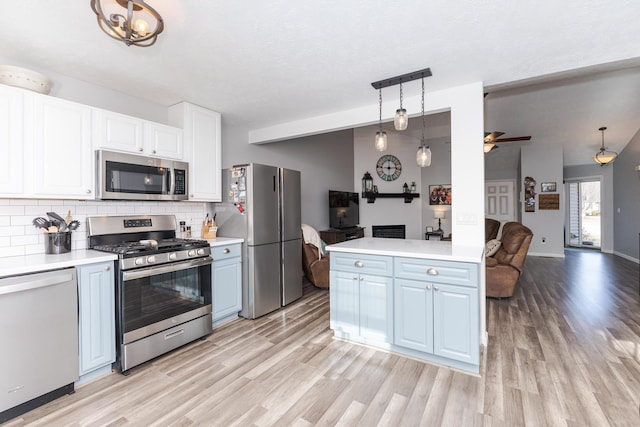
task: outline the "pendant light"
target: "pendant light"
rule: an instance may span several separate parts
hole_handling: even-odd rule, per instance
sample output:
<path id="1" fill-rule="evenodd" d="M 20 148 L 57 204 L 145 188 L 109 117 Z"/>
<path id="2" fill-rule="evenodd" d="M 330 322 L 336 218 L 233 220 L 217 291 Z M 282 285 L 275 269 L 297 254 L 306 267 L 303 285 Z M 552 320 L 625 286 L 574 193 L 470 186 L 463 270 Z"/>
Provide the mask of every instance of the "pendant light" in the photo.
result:
<path id="1" fill-rule="evenodd" d="M 422 136 L 420 142 L 420 146 L 417 152 L 416 159 L 417 163 L 419 167 L 426 167 L 430 166 L 431 162 L 431 151 L 429 147 L 425 145 L 425 127 L 424 104 L 424 96 L 425 92 L 424 87 L 424 77 L 422 77 L 422 88 L 421 107 L 422 129 Z"/>
<path id="2" fill-rule="evenodd" d="M 403 103 L 403 87 L 401 82 L 400 84 L 400 108 L 396 110 L 396 113 L 394 119 L 394 126 L 396 130 L 406 130 L 408 126 L 408 117 L 406 109 L 404 109 L 402 105 Z"/>
<path id="3" fill-rule="evenodd" d="M 386 132 L 382 130 L 382 102 L 381 87 L 379 90 L 379 130 L 375 136 L 375 149 L 380 152 L 387 150 L 387 136 Z"/>
<path id="4" fill-rule="evenodd" d="M 593 160 L 598 163 L 602 166 L 606 165 L 612 162 L 616 159 L 618 154 L 616 152 L 607 150 L 607 147 L 604 146 L 604 132 L 608 127 L 601 127 L 598 129 L 602 134 L 602 144 L 600 150 L 593 156 Z"/>

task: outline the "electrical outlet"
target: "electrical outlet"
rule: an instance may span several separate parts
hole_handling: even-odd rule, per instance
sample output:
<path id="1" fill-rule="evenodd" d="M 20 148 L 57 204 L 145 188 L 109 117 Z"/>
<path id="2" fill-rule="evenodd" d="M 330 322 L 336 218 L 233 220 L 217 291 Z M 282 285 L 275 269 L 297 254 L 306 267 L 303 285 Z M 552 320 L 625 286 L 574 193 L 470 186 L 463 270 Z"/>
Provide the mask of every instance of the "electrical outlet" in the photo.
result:
<path id="1" fill-rule="evenodd" d="M 542 240 L 542 244 L 546 244 L 546 237 L 542 237 L 541 242 Z"/>

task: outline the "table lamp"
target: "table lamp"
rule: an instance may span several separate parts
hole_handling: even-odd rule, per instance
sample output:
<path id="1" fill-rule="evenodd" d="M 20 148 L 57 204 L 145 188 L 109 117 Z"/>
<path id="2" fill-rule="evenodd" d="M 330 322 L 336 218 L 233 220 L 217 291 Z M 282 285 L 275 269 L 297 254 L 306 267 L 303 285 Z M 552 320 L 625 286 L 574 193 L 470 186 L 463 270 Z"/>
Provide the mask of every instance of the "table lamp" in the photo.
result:
<path id="1" fill-rule="evenodd" d="M 438 219 L 438 228 L 436 231 L 443 233 L 443 231 L 441 228 L 441 219 L 445 219 L 446 217 L 445 212 L 443 211 L 434 211 L 434 219 Z"/>

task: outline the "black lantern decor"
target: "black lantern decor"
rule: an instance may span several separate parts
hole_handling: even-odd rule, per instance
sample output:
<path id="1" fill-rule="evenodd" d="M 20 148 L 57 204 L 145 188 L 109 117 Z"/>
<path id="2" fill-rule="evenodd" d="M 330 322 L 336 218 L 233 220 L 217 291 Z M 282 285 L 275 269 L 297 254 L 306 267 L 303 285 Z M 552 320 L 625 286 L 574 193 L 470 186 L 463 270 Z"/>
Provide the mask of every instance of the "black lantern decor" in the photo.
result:
<path id="1" fill-rule="evenodd" d="M 371 174 L 367 171 L 364 175 L 362 179 L 362 196 L 363 198 L 367 197 L 366 193 L 371 193 L 373 190 L 373 180 Z"/>

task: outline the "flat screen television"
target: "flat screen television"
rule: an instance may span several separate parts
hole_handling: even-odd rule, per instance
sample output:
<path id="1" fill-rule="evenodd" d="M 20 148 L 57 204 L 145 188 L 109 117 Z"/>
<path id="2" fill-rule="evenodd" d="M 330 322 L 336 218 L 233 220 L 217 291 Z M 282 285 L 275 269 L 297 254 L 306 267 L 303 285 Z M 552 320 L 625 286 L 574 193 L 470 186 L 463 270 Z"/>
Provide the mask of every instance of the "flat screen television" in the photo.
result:
<path id="1" fill-rule="evenodd" d="M 329 190 L 329 203 L 330 227 L 334 229 L 343 229 L 356 227 L 359 222 L 359 193 L 331 190 Z"/>

